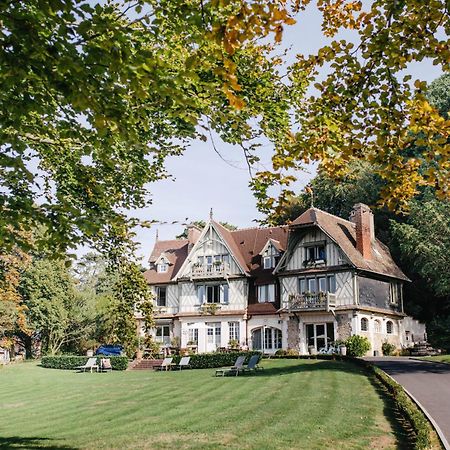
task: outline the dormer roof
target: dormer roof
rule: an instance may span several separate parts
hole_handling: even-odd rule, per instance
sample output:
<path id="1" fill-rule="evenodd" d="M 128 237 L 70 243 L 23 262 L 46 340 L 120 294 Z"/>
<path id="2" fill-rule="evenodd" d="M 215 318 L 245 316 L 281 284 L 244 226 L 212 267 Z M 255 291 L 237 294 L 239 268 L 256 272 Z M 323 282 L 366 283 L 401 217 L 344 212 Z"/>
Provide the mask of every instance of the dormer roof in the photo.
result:
<path id="1" fill-rule="evenodd" d="M 169 265 L 167 272 L 158 273 L 154 267 L 144 272 L 144 276 L 149 284 L 167 283 L 174 279 L 182 265 L 188 254 L 189 241 L 186 239 L 181 239 L 179 240 L 174 240 L 156 241 L 155 245 L 149 259 L 150 263 L 155 264 L 165 257 Z"/>

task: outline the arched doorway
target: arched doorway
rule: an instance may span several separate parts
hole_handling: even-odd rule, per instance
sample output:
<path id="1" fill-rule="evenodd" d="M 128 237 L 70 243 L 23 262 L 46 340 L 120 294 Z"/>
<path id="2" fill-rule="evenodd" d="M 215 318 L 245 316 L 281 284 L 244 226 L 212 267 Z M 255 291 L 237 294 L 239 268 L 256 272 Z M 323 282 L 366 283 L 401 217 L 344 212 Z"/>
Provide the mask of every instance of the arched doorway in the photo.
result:
<path id="1" fill-rule="evenodd" d="M 252 349 L 261 351 L 264 353 L 273 353 L 277 350 L 282 348 L 282 333 L 280 329 L 272 327 L 263 326 L 256 328 L 251 331 Z"/>

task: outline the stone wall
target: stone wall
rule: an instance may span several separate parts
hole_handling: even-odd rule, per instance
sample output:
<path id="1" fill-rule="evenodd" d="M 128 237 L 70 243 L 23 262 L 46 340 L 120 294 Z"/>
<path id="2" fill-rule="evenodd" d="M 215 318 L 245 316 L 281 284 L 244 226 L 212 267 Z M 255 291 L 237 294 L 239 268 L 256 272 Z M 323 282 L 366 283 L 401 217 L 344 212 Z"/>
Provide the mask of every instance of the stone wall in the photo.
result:
<path id="1" fill-rule="evenodd" d="M 351 319 L 348 314 L 337 314 L 336 317 L 337 327 L 336 332 L 336 336 L 337 340 L 341 340 L 343 341 L 349 338 L 352 334 Z"/>
<path id="2" fill-rule="evenodd" d="M 299 322 L 297 318 L 295 317 L 290 317 L 288 321 L 288 348 L 293 349 L 299 349 L 300 340 L 299 333 Z"/>

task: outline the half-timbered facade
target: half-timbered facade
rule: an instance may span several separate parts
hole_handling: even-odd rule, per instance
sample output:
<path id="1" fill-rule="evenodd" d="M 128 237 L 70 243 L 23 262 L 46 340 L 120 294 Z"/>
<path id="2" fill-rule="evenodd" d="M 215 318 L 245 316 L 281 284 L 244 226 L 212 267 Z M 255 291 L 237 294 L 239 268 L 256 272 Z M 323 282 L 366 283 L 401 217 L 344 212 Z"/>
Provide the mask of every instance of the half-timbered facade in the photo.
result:
<path id="1" fill-rule="evenodd" d="M 372 213 L 366 205 L 357 204 L 349 221 L 332 215 L 312 207 L 287 226 L 267 228 L 254 228 L 231 231 L 210 218 L 202 231 L 193 225 L 188 228 L 187 239 L 156 242 L 150 258 L 150 268 L 145 274 L 155 296 L 155 337 L 162 345 L 169 346 L 176 339 L 183 348 L 191 347 L 200 352 L 207 352 L 232 346 L 262 350 L 266 353 L 273 353 L 280 349 L 295 349 L 302 353 L 321 350 L 337 340 L 344 340 L 353 334 L 367 335 L 372 347 L 371 352 L 381 352 L 381 343 L 388 341 L 400 347 L 411 344 L 413 340 L 423 340 L 425 329 L 404 315 L 402 286 L 408 279 L 394 262 L 388 250 L 375 236 Z M 414 325 L 415 337 L 411 338 L 410 326 Z"/>

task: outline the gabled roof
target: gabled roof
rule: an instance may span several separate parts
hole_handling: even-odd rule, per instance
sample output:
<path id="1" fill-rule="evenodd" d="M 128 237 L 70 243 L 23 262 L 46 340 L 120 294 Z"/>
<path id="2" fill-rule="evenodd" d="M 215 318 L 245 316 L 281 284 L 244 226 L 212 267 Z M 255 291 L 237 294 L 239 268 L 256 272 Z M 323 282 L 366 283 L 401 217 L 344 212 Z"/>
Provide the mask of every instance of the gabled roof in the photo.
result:
<path id="1" fill-rule="evenodd" d="M 163 255 L 169 262 L 168 272 L 159 273 L 153 268 L 144 272 L 144 276 L 150 284 L 165 283 L 169 282 L 175 277 L 182 265 L 188 254 L 188 247 L 189 241 L 186 239 L 182 239 L 178 240 L 156 241 L 155 245 L 149 259 L 149 263 L 154 263 Z"/>
<path id="2" fill-rule="evenodd" d="M 239 247 L 236 242 L 233 238 L 232 232 L 219 223 L 215 221 L 211 220 L 211 222 L 214 226 L 216 230 L 225 242 L 228 247 L 235 258 L 238 264 L 244 272 L 248 275 L 248 268 L 245 260 L 241 252 Z"/>
<path id="3" fill-rule="evenodd" d="M 260 254 L 264 247 L 266 246 L 269 239 L 279 242 L 279 247 L 277 250 L 281 252 L 284 251 L 287 245 L 288 230 L 288 226 L 281 226 L 277 227 L 255 228 L 236 230 L 230 233 L 248 269 L 252 275 L 256 275 L 255 271 L 257 272 L 262 271 Z"/>
<path id="4" fill-rule="evenodd" d="M 336 243 L 347 257 L 352 265 L 358 269 L 376 273 L 404 280 L 409 280 L 394 261 L 387 247 L 379 240 L 375 239 L 372 244 L 372 260 L 365 259 L 356 247 L 356 237 L 355 224 L 349 221 L 333 215 L 316 208 L 310 208 L 301 215 L 289 225 L 292 230 L 314 226 L 318 227 Z"/>

